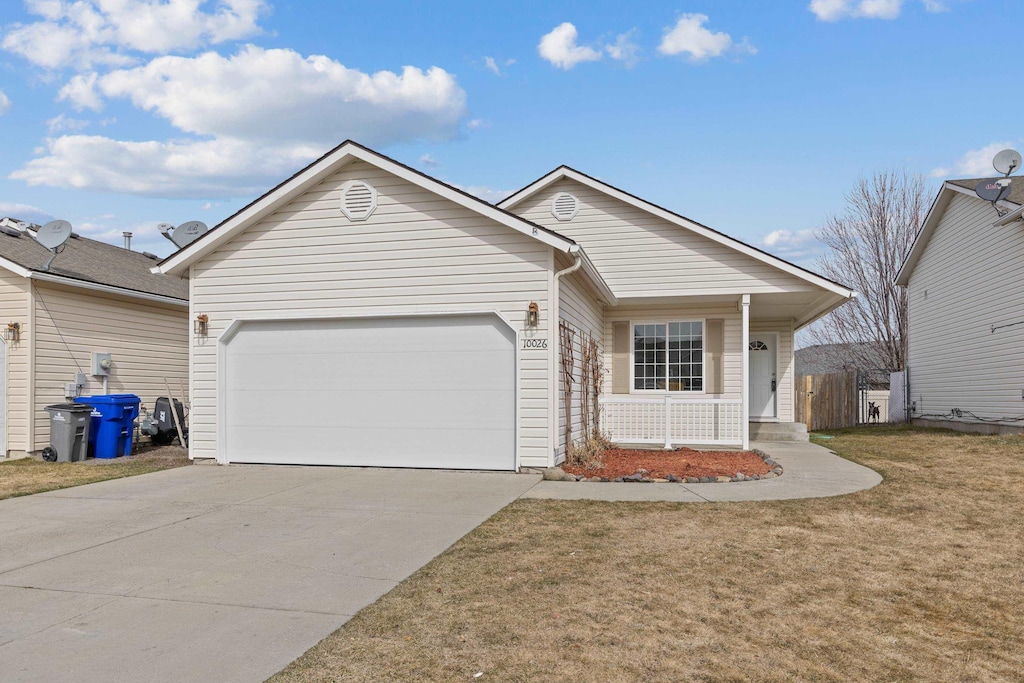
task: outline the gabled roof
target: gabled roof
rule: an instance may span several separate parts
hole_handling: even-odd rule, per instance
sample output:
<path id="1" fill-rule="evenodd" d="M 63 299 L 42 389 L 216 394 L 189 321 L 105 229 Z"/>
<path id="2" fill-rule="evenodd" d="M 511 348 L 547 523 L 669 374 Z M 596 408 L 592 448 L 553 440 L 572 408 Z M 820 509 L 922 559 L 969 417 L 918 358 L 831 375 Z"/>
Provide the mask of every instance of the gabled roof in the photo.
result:
<path id="1" fill-rule="evenodd" d="M 68 239 L 48 270 L 44 269 L 52 254 L 28 235 L 15 236 L 16 230 L 0 230 L 0 266 L 23 277 L 154 300 L 181 305 L 188 303 L 189 285 L 186 279 L 155 274 L 150 271 L 156 262 L 147 255 L 76 235 Z"/>
<path id="2" fill-rule="evenodd" d="M 584 270 L 609 304 L 617 301 L 607 284 L 576 242 L 547 228 L 529 221 L 348 139 L 250 203 L 187 246 L 160 262 L 152 271 L 168 274 L 179 273 L 269 214 L 278 207 L 297 197 L 352 161 L 360 160 L 452 201 L 483 216 L 536 239 L 565 253 L 581 254 Z"/>
<path id="3" fill-rule="evenodd" d="M 507 210 L 562 179 L 570 179 L 660 218 L 785 272 L 793 276 L 846 298 L 855 297 L 855 292 L 847 287 L 761 250 L 706 226 L 583 173 L 568 166 L 563 165 L 511 195 L 496 205 Z"/>
<path id="4" fill-rule="evenodd" d="M 975 179 L 957 179 L 945 181 L 934 201 L 907 257 L 896 277 L 896 285 L 908 286 L 911 275 L 952 198 L 959 194 L 971 197 L 978 201 L 984 201 L 975 194 L 975 188 L 984 178 Z M 1016 213 L 1024 204 L 1024 178 L 1013 178 L 1011 182 L 1011 190 L 1007 199 L 998 203 L 1001 207 Z M 993 213 L 993 223 L 999 223 L 998 218 Z"/>

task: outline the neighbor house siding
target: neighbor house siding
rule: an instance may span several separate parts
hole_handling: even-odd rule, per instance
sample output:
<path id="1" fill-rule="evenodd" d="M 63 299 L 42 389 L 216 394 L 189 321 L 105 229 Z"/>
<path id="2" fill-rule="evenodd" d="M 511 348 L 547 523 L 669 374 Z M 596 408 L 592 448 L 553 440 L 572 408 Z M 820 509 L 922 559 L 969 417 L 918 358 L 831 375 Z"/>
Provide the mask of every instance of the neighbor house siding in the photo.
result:
<path id="1" fill-rule="evenodd" d="M 29 324 L 29 285 L 26 279 L 9 271 L 0 269 L 0 308 L 1 313 L 0 325 L 5 327 L 8 322 L 17 322 L 20 326 L 20 341 L 6 342 L 7 360 L 6 375 L 7 379 L 5 407 L 7 439 L 4 453 L 0 453 L 0 457 L 5 456 L 10 452 L 29 452 L 29 377 L 30 335 L 35 334 Z"/>
<path id="2" fill-rule="evenodd" d="M 83 395 L 103 393 L 102 379 L 91 375 L 91 353 L 108 352 L 112 354 L 113 367 L 108 378 L 108 393 L 135 393 L 150 410 L 157 397 L 166 395 L 165 380 L 175 396 L 188 395 L 188 346 L 189 328 L 188 309 L 154 302 L 90 293 L 82 290 L 35 282 L 32 287 L 35 312 L 35 382 L 33 442 L 30 450 L 39 450 L 49 444 L 49 421 L 45 406 L 65 402 L 65 384 L 74 381 L 77 372 L 86 373 L 89 383 L 82 391 Z"/>
<path id="3" fill-rule="evenodd" d="M 562 179 L 511 208 L 513 212 L 571 238 L 581 244 L 612 290 L 619 298 L 648 295 L 746 294 L 812 291 L 812 286 L 802 280 L 744 254 L 570 179 Z M 570 192 L 580 200 L 579 213 L 570 221 L 558 221 L 551 213 L 551 198 L 561 191 Z"/>
<path id="4" fill-rule="evenodd" d="M 559 318 L 568 324 L 574 332 L 573 352 L 574 362 L 571 408 L 571 440 L 576 443 L 585 436 L 583 428 L 582 366 L 584 338 L 593 338 L 598 344 L 599 358 L 604 358 L 604 322 L 603 305 L 580 270 L 560 279 L 559 290 Z M 558 374 L 558 438 L 555 449 L 559 458 L 565 455 L 565 435 L 564 380 L 560 359 L 557 366 Z M 562 269 L 572 264 L 572 259 L 560 254 L 555 267 Z M 559 354 L 562 346 L 559 340 Z"/>
<path id="5" fill-rule="evenodd" d="M 777 369 L 776 375 L 777 381 L 777 388 L 776 392 L 778 419 L 782 422 L 794 422 L 795 363 L 792 321 L 750 321 L 750 327 L 751 335 L 761 332 L 778 332 Z"/>
<path id="6" fill-rule="evenodd" d="M 955 408 L 991 420 L 1024 416 L 1024 361 L 1024 324 L 993 330 L 993 326 L 1024 322 L 1024 231 L 1017 222 L 1001 228 L 992 226 L 997 214 L 989 203 L 958 193 L 952 198 L 911 275 L 908 286 L 910 399 L 917 402 L 915 417 L 946 415 Z"/>
<path id="7" fill-rule="evenodd" d="M 232 320 L 244 317 L 320 317 L 465 311 L 498 311 L 522 334 L 529 302 L 536 301 L 540 308 L 539 328 L 528 335 L 550 339 L 549 349 L 520 350 L 520 464 L 528 467 L 549 465 L 549 353 L 555 340 L 550 319 L 549 290 L 553 256 L 552 247 L 364 162 L 356 160 L 191 266 L 192 311 L 210 316 L 209 337 L 193 339 L 193 407 L 191 427 L 191 456 L 216 458 L 217 338 Z M 340 185 L 355 178 L 367 181 L 378 190 L 378 209 L 366 220 L 352 223 L 340 211 Z"/>

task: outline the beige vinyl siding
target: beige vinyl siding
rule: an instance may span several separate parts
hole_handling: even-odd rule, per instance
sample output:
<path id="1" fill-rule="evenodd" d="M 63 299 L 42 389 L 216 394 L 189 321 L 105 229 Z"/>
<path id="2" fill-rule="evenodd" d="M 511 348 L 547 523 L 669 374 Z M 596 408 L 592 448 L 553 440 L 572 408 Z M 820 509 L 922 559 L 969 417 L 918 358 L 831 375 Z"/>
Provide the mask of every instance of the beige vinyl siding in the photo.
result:
<path id="1" fill-rule="evenodd" d="M 76 372 L 85 372 L 90 383 L 81 391 L 83 395 L 102 394 L 102 380 L 91 375 L 91 352 L 108 352 L 112 354 L 113 367 L 108 380 L 108 393 L 135 393 L 150 410 L 157 397 L 166 395 L 165 377 L 175 395 L 188 390 L 188 351 L 189 321 L 187 308 L 122 297 L 108 296 L 79 289 L 35 282 L 33 286 L 35 311 L 35 386 L 33 440 L 30 450 L 38 450 L 49 444 L 49 420 L 44 406 L 65 402 L 65 384 L 74 381 Z"/>
<path id="2" fill-rule="evenodd" d="M 232 320 L 242 317 L 321 317 L 465 311 L 499 311 L 522 334 L 529 302 L 536 301 L 540 309 L 540 328 L 525 335 L 549 339 L 549 349 L 520 350 L 520 456 L 523 467 L 549 465 L 549 352 L 557 337 L 551 331 L 548 295 L 553 249 L 534 239 L 359 160 L 348 165 L 192 266 L 192 310 L 210 316 L 209 337 L 194 339 L 192 349 L 194 379 L 191 448 L 193 457 L 216 457 L 217 338 Z M 368 181 L 378 191 L 378 209 L 366 220 L 352 223 L 340 212 L 340 186 L 355 178 Z"/>
<path id="3" fill-rule="evenodd" d="M 16 342 L 0 342 L 6 344 L 7 365 L 6 372 L 7 381 L 5 402 L 7 439 L 3 456 L 12 451 L 25 452 L 30 450 L 28 441 L 29 419 L 29 377 L 30 335 L 34 332 L 29 325 L 29 285 L 25 278 L 0 268 L 0 328 L 12 321 L 20 324 L 20 340 Z"/>
<path id="4" fill-rule="evenodd" d="M 686 393 L 695 397 L 703 397 L 741 400 L 744 383 L 742 379 L 742 357 L 741 316 L 734 305 L 681 306 L 670 304 L 641 306 L 629 305 L 605 308 L 605 335 L 607 339 L 612 339 L 612 324 L 617 321 L 645 322 L 701 320 L 711 318 L 722 319 L 724 323 L 723 376 L 723 393 L 718 395 L 699 392 Z M 614 355 L 606 352 L 604 362 L 607 377 L 611 377 L 614 366 Z M 611 387 L 606 383 L 604 390 L 605 395 L 611 395 Z M 638 392 L 638 395 L 651 395 L 651 392 Z"/>
<path id="5" fill-rule="evenodd" d="M 589 335 L 597 340 L 600 355 L 604 354 L 604 322 L 603 305 L 580 270 L 559 279 L 559 317 L 576 331 L 574 342 L 574 379 L 571 406 L 571 440 L 576 442 L 583 438 L 582 387 L 583 334 Z M 565 453 L 564 441 L 565 425 L 564 392 L 564 380 L 559 359 L 557 366 L 558 376 L 558 439 L 555 449 L 558 459 L 564 458 Z M 560 270 L 572 264 L 571 259 L 560 254 L 555 267 Z"/>
<path id="6" fill-rule="evenodd" d="M 1024 322 L 1024 231 L 1018 222 L 1000 228 L 992 225 L 997 216 L 989 203 L 958 193 L 952 198 L 909 279 L 909 341 L 910 401 L 917 401 L 916 418 L 925 414 L 946 414 L 955 408 L 989 419 L 1024 416 L 1024 361 L 1024 324 L 991 331 L 992 326 Z"/>
<path id="7" fill-rule="evenodd" d="M 567 236 L 581 244 L 612 290 L 620 298 L 649 295 L 666 296 L 702 293 L 729 294 L 811 291 L 811 285 L 780 270 L 570 179 L 563 179 L 511 208 L 515 213 Z M 550 212 L 552 196 L 562 191 L 570 192 L 579 199 L 579 212 L 571 221 L 558 221 Z"/>
<path id="8" fill-rule="evenodd" d="M 795 374 L 794 337 L 791 321 L 750 321 L 750 327 L 751 335 L 761 332 L 774 332 L 778 334 L 777 366 L 777 408 L 779 422 L 794 422 Z"/>

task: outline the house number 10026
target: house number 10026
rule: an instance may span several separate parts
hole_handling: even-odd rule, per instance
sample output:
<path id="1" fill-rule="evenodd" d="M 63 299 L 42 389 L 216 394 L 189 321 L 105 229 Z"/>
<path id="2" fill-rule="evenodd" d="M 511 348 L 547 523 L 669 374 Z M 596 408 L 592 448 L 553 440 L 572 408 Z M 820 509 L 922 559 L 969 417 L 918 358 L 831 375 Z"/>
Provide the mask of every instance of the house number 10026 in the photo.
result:
<path id="1" fill-rule="evenodd" d="M 523 339 L 523 349 L 547 349 L 547 339 Z"/>

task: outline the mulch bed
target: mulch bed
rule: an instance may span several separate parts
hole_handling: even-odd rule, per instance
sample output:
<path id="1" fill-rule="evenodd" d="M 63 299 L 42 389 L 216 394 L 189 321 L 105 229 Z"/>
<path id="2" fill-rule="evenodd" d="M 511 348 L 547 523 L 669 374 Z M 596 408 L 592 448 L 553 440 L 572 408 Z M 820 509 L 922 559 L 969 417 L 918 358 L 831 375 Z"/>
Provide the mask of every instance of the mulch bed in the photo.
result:
<path id="1" fill-rule="evenodd" d="M 591 469 L 563 464 L 562 469 L 570 474 L 613 479 L 632 475 L 641 470 L 646 470 L 651 478 L 666 479 L 670 473 L 678 478 L 727 476 L 732 477 L 739 473 L 747 476 L 769 474 L 773 469 L 757 454 L 750 451 L 701 451 L 685 448 L 671 451 L 662 451 L 627 449 L 608 449 L 601 456 L 603 467 Z"/>

